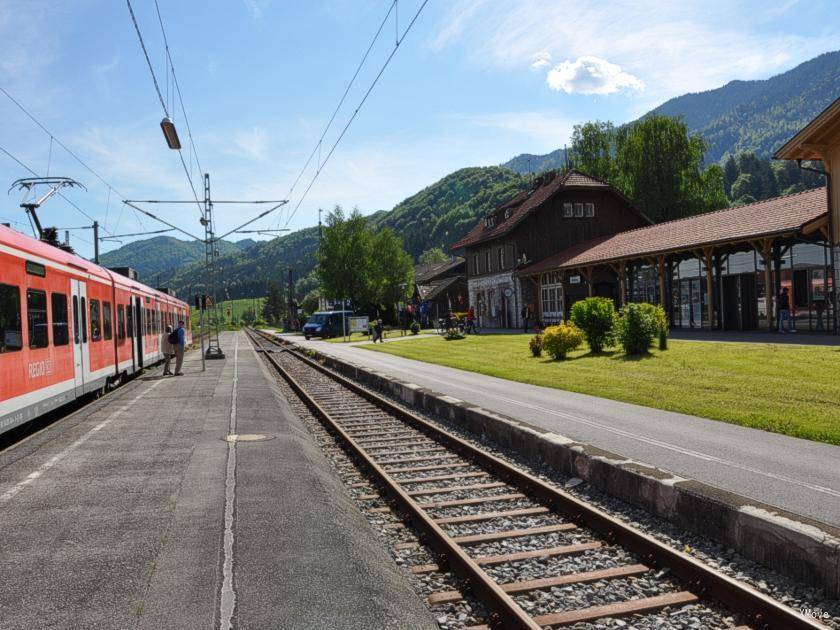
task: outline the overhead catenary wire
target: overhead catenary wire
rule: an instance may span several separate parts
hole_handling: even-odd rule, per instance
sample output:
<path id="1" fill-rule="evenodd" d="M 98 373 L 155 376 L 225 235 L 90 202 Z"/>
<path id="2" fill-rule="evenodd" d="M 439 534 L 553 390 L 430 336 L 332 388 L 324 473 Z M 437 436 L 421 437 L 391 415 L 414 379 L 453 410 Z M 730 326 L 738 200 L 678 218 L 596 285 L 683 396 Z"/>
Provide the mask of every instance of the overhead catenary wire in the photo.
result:
<path id="1" fill-rule="evenodd" d="M 170 112 L 162 93 L 137 20 L 130 0 L 126 0 L 129 12 L 153 81 L 154 87 L 165 115 L 167 118 L 171 118 Z M 204 218 L 204 209 L 200 201 L 192 178 L 183 156 L 182 150 L 178 149 L 179 158 L 188 181 L 196 203 L 202 218 Z M 167 41 L 163 25 L 158 6 L 158 16 L 165 43 L 166 51 L 166 57 L 174 76 L 174 70 L 169 53 Z M 192 140 L 192 135 L 187 122 L 191 142 Z M 193 144 L 193 151 L 195 154 L 195 148 Z"/>
<path id="2" fill-rule="evenodd" d="M 421 13 L 429 0 L 424 0 L 411 20 L 403 33 L 396 41 L 395 45 L 354 111 L 325 158 L 313 176 L 306 189 L 285 222 L 284 227 L 287 227 L 310 191 L 326 164 L 330 159 L 334 152 L 376 85 L 398 50 L 400 45 L 412 28 Z"/>

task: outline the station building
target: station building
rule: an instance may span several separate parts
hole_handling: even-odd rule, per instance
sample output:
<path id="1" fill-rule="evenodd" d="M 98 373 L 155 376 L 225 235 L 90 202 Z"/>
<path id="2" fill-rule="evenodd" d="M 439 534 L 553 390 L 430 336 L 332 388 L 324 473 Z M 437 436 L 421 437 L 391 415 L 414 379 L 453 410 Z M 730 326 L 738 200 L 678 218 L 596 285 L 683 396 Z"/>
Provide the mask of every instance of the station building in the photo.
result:
<path id="1" fill-rule="evenodd" d="M 578 171 L 544 175 L 532 187 L 486 215 L 454 248 L 464 250 L 469 299 L 485 327 L 519 328 L 523 306 L 530 305 L 533 316 L 548 324 L 567 319 L 572 303 L 588 296 L 611 297 L 617 304 L 644 301 L 663 305 L 674 328 L 733 330 L 776 329 L 777 297 L 787 287 L 796 330 L 838 333 L 836 285 L 840 274 L 840 184 L 831 185 L 833 172 L 840 178 L 840 98 L 776 152 L 775 159 L 821 160 L 829 185 L 799 193 L 654 225 L 613 186 Z"/>

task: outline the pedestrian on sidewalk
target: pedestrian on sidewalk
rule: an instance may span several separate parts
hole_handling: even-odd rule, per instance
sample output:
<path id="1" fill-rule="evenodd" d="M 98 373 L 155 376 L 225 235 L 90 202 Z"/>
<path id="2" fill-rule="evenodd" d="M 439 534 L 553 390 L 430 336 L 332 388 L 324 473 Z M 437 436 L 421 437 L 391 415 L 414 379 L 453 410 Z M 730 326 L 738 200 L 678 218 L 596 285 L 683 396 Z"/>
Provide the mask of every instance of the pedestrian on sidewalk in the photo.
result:
<path id="1" fill-rule="evenodd" d="M 172 372 L 170 368 L 172 358 L 176 354 L 175 349 L 175 345 L 172 341 L 174 335 L 174 339 L 177 340 L 177 333 L 174 333 L 171 325 L 166 325 L 166 331 L 162 337 L 162 350 L 165 360 L 163 375 L 172 375 Z"/>
<path id="2" fill-rule="evenodd" d="M 375 329 L 376 337 L 374 340 L 374 344 L 378 340 L 379 342 L 384 343 L 383 333 L 383 329 L 382 318 L 377 318 L 375 325 Z"/>
<path id="3" fill-rule="evenodd" d="M 176 360 L 175 371 L 174 375 L 177 376 L 183 375 L 182 368 L 185 350 L 186 336 L 186 332 L 184 328 L 184 320 L 179 320 L 177 329 L 178 341 L 174 346 Z"/>
<path id="4" fill-rule="evenodd" d="M 784 287 L 778 297 L 778 306 L 779 318 L 778 329 L 779 333 L 785 333 L 784 324 L 786 320 L 788 324 L 788 331 L 794 334 L 793 321 L 791 317 L 789 292 L 787 287 Z"/>

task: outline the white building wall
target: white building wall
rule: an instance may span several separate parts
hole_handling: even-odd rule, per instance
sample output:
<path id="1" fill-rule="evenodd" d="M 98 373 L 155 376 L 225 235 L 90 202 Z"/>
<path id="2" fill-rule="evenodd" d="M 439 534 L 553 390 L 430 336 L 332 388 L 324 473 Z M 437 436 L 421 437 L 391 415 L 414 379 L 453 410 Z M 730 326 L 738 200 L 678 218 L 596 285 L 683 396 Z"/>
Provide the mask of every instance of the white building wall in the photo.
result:
<path id="1" fill-rule="evenodd" d="M 467 282 L 470 305 L 476 308 L 476 312 L 480 323 L 483 327 L 502 327 L 501 309 L 503 293 L 506 287 L 512 290 L 511 298 L 507 298 L 509 319 L 509 323 L 514 327 L 521 326 L 520 312 L 522 307 L 522 297 L 520 279 L 514 276 L 512 270 L 502 273 L 469 277 Z M 483 293 L 485 297 L 485 302 L 482 310 L 479 306 L 478 296 Z M 490 290 L 494 291 L 493 303 L 487 303 Z"/>

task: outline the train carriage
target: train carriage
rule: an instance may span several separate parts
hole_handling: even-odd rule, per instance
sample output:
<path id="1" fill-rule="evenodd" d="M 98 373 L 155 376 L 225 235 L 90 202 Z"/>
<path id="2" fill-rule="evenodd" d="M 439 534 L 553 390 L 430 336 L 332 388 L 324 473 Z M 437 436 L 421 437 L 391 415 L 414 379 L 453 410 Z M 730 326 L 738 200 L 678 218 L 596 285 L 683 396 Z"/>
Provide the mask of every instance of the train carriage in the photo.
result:
<path id="1" fill-rule="evenodd" d="M 162 339 L 167 325 L 176 326 L 179 320 L 185 320 L 189 343 L 189 308 L 187 304 L 167 294 L 4 226 L 0 226 L 0 434 L 87 394 L 100 392 L 162 359 Z"/>

